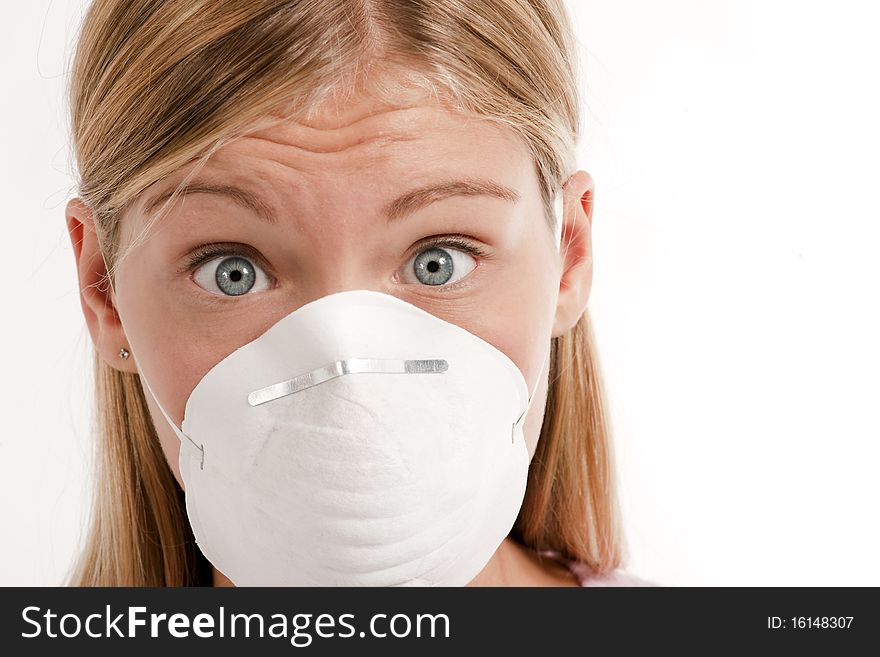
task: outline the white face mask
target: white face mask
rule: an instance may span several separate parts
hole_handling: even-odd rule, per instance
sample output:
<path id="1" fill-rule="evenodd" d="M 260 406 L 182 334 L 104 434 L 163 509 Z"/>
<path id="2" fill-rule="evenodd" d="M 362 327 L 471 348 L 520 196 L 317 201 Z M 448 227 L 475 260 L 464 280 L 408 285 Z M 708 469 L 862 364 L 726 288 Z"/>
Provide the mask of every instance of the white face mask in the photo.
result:
<path id="1" fill-rule="evenodd" d="M 186 491 L 186 509 L 197 542 L 206 559 L 238 586 L 464 586 L 482 570 L 513 526 L 524 498 L 530 458 L 521 427 L 538 383 L 530 391 L 520 369 L 506 354 L 476 335 L 392 295 L 370 290 L 348 290 L 325 296 L 295 309 L 256 339 L 225 357 L 197 383 L 186 403 L 181 429 L 159 408 L 181 441 L 179 464 Z"/>

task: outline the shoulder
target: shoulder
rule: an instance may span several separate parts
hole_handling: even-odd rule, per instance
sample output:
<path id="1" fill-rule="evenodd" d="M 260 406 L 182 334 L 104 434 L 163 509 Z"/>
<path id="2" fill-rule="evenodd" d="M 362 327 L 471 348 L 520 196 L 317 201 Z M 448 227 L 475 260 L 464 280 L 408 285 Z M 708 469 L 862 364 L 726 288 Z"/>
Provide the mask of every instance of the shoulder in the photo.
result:
<path id="1" fill-rule="evenodd" d="M 585 563 L 564 558 L 556 552 L 551 550 L 543 550 L 540 554 L 553 558 L 567 567 L 579 582 L 582 587 L 657 587 L 657 584 L 620 569 L 600 573 L 595 571 L 592 567 Z"/>
<path id="2" fill-rule="evenodd" d="M 588 565 L 582 563 L 572 562 L 569 567 L 578 579 L 582 587 L 654 587 L 659 586 L 655 583 L 619 569 L 600 574 L 593 571 Z"/>

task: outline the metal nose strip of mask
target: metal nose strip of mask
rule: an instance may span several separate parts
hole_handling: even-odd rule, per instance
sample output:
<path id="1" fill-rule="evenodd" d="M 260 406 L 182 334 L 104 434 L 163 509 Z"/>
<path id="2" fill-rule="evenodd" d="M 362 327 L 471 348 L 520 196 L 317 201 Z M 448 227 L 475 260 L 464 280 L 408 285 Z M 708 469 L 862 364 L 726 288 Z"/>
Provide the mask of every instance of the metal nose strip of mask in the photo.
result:
<path id="1" fill-rule="evenodd" d="M 443 359 L 384 359 L 351 358 L 339 360 L 288 380 L 265 387 L 252 392 L 248 396 L 248 402 L 253 407 L 298 392 L 343 375 L 357 373 L 397 373 L 418 374 L 441 373 L 448 369 L 448 362 Z"/>

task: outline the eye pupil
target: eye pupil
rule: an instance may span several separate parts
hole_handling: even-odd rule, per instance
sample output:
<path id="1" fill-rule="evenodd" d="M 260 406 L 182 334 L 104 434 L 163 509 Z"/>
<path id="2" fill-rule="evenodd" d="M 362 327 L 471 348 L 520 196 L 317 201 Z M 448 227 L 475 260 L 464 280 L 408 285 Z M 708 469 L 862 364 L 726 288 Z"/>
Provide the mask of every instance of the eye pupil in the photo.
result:
<path id="1" fill-rule="evenodd" d="M 217 267 L 215 277 L 217 285 L 223 293 L 232 296 L 246 294 L 256 284 L 256 276 L 255 269 L 249 260 L 236 256 L 223 259 Z"/>
<path id="2" fill-rule="evenodd" d="M 426 285 L 442 285 L 451 279 L 454 271 L 453 259 L 447 250 L 437 247 L 433 247 L 422 252 L 415 258 L 413 266 L 415 275 L 420 282 Z"/>

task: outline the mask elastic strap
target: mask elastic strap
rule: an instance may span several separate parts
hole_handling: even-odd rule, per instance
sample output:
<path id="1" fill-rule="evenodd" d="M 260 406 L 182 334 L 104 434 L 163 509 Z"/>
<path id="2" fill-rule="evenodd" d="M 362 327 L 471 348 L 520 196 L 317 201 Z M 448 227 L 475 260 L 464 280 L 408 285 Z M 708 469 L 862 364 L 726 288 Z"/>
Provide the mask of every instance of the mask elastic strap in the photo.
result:
<path id="1" fill-rule="evenodd" d="M 542 365 L 539 369 L 538 379 L 532 391 L 529 396 L 526 408 L 512 425 L 511 430 L 511 443 L 514 444 L 514 433 L 517 425 L 521 423 L 523 419 L 529 410 L 534 396 L 540 383 L 541 376 L 543 375 L 544 366 L 548 359 L 549 353 L 549 349 L 548 349 L 542 361 Z"/>
<path id="2" fill-rule="evenodd" d="M 562 190 L 558 190 L 554 202 L 554 208 L 556 220 L 554 228 L 554 237 L 557 251 L 561 251 L 561 245 L 563 218 L 564 211 L 563 196 Z"/>

